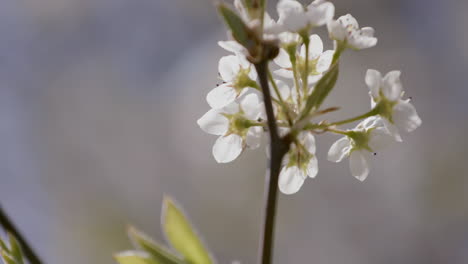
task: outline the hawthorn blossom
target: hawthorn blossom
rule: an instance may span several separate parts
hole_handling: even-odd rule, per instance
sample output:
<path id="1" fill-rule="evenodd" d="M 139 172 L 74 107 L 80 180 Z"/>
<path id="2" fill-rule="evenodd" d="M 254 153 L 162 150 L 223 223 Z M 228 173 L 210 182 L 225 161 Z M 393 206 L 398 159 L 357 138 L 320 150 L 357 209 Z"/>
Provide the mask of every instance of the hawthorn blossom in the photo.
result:
<path id="1" fill-rule="evenodd" d="M 403 130 L 407 132 L 411 132 L 421 125 L 422 122 L 416 111 L 415 107 L 411 104 L 409 99 L 405 100 L 402 99 L 403 93 L 400 79 L 401 71 L 392 71 L 386 74 L 383 78 L 380 72 L 372 69 L 369 69 L 366 74 L 365 81 L 370 90 L 371 100 L 371 104 L 373 108 L 377 107 L 378 113 L 383 119 L 385 125 L 389 132 L 394 136 L 397 141 L 402 141 L 399 130 Z"/>
<path id="2" fill-rule="evenodd" d="M 216 87 L 208 93 L 206 99 L 211 108 L 217 109 L 221 108 L 231 103 L 242 95 L 249 92 L 255 92 L 256 82 L 254 81 L 257 77 L 257 74 L 250 63 L 238 56 L 233 55 L 229 55 L 221 58 L 218 65 L 218 69 L 220 76 L 224 83 Z"/>
<path id="3" fill-rule="evenodd" d="M 314 136 L 310 132 L 304 131 L 299 134 L 295 143 L 292 143 L 290 149 L 283 159 L 284 166 L 281 170 L 279 177 L 278 185 L 281 192 L 285 194 L 293 194 L 300 190 L 307 176 L 314 178 L 318 172 L 318 162 L 315 154 L 316 148 Z"/>
<path id="4" fill-rule="evenodd" d="M 338 18 L 337 20 L 333 20 L 327 23 L 327 27 L 329 32 L 330 38 L 339 42 L 352 49 L 358 50 L 372 47 L 377 44 L 377 39 L 374 35 L 374 29 L 371 27 L 364 27 L 360 29 L 357 21 L 352 15 L 348 14 Z"/>
<path id="5" fill-rule="evenodd" d="M 308 73 L 308 83 L 312 84 L 316 82 L 321 78 L 322 74 L 328 70 L 331 64 L 334 52 L 331 50 L 323 51 L 323 43 L 321 39 L 318 35 L 315 34 L 310 36 L 308 60 L 309 60 L 307 69 Z M 282 77 L 291 79 L 294 78 L 294 74 L 290 57 L 287 51 L 281 48 L 278 55 L 273 61 L 282 68 L 275 71 L 275 74 Z M 300 73 L 305 71 L 306 53 L 306 48 L 304 44 L 300 47 L 300 51 L 296 56 L 296 63 L 297 71 Z"/>
<path id="6" fill-rule="evenodd" d="M 263 126 L 257 121 L 266 119 L 264 112 L 264 106 L 257 94 L 248 94 L 239 98 L 240 104 L 237 100 L 222 108 L 218 109 L 211 109 L 200 118 L 197 122 L 201 129 L 210 134 L 219 136 L 214 145 L 212 151 L 215 160 L 219 163 L 227 163 L 236 159 L 247 146 L 252 149 L 259 148 L 261 137 L 263 133 Z"/>
<path id="7" fill-rule="evenodd" d="M 285 31 L 300 32 L 312 27 L 317 27 L 325 24 L 333 18 L 334 12 L 334 5 L 328 1 L 320 0 L 316 0 L 314 1 L 306 7 L 297 1 L 295 0 L 282 0 L 277 4 L 277 9 L 279 16 L 278 23 Z"/>
<path id="8" fill-rule="evenodd" d="M 372 154 L 374 154 L 389 144 L 393 139 L 389 132 L 384 126 L 381 118 L 373 116 L 366 119 L 360 123 L 358 125 L 355 129 L 347 131 L 345 136 L 336 141 L 330 148 L 328 155 L 328 161 L 338 162 L 342 161 L 345 157 L 349 157 L 349 164 L 352 176 L 363 182 L 367 177 L 370 169 L 369 160 Z"/>

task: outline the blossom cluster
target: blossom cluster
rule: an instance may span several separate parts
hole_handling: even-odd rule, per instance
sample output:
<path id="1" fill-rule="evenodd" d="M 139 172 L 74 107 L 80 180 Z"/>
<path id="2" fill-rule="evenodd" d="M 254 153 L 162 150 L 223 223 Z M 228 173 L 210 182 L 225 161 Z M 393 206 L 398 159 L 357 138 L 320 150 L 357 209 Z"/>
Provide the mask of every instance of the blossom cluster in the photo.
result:
<path id="1" fill-rule="evenodd" d="M 276 122 L 281 136 L 290 135 L 291 139 L 288 153 L 284 157 L 278 183 L 281 191 L 286 194 L 293 194 L 299 190 L 307 177 L 315 177 L 318 172 L 318 163 L 316 153 L 315 135 L 328 132 L 343 136 L 332 144 L 328 152 L 328 161 L 339 162 L 348 157 L 351 174 L 362 182 L 368 176 L 370 156 L 394 141 L 402 141 L 401 131 L 411 132 L 421 125 L 421 120 L 409 99 L 403 99 L 404 94 L 399 71 L 391 71 L 383 76 L 378 70 L 369 69 L 364 78 L 371 98 L 370 111 L 362 115 L 336 122 L 329 122 L 320 118 L 325 114 L 338 108 L 321 109 L 320 105 L 336 82 L 340 57 L 346 49 L 361 50 L 373 47 L 378 43 L 372 27 L 360 27 L 355 18 L 349 14 L 334 19 L 334 6 L 330 1 L 316 0 L 305 6 L 295 0 L 280 0 L 277 6 L 278 19 L 274 20 L 268 13 L 255 17 L 243 0 L 235 0 L 234 4 L 243 22 L 254 32 L 261 32 L 261 38 L 278 43 L 279 51 L 271 64 L 277 69 L 268 72 L 271 94 L 271 98 L 265 98 L 256 79 L 258 75 L 245 45 L 235 40 L 220 41 L 219 45 L 232 54 L 222 57 L 219 61 L 218 70 L 222 83 L 209 92 L 206 99 L 211 109 L 198 120 L 198 124 L 205 132 L 218 136 L 212 151 L 215 160 L 220 163 L 232 162 L 247 148 L 254 149 L 259 147 L 263 136 L 268 130 L 264 99 L 272 100 Z M 320 26 L 327 26 L 329 38 L 334 42 L 334 50 L 324 50 L 322 39 L 311 31 Z M 351 123 L 356 121 L 362 121 L 353 129 L 339 129 L 341 125 Z"/>

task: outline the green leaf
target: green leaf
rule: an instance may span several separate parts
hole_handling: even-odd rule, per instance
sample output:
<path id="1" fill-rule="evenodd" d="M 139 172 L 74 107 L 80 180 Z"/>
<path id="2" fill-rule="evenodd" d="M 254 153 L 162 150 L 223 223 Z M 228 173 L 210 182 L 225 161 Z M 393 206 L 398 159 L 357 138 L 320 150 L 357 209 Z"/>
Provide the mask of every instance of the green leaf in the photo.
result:
<path id="1" fill-rule="evenodd" d="M 146 235 L 135 228 L 131 226 L 128 230 L 128 235 L 135 245 L 138 248 L 145 251 L 151 255 L 154 259 L 158 261 L 158 263 L 165 264 L 180 264 L 185 262 L 176 256 L 163 246 L 155 242 L 150 238 Z"/>
<path id="2" fill-rule="evenodd" d="M 251 47 L 253 43 L 251 37 L 252 35 L 251 31 L 239 16 L 232 10 L 221 2 L 218 6 L 219 13 L 220 13 L 229 29 L 231 30 L 233 38 L 242 45 L 248 49 Z"/>
<path id="3" fill-rule="evenodd" d="M 115 255 L 114 257 L 118 263 L 123 264 L 160 264 L 160 263 L 151 258 L 151 257 L 148 253 L 139 251 L 125 251 Z"/>
<path id="4" fill-rule="evenodd" d="M 9 255 L 6 251 L 2 250 L 0 250 L 0 254 L 2 259 L 5 264 L 18 264 L 13 257 Z"/>
<path id="5" fill-rule="evenodd" d="M 1 238 L 0 236 L 0 251 L 4 251 L 8 253 L 9 253 L 10 250 L 9 249 L 6 245 L 5 243 Z"/>
<path id="6" fill-rule="evenodd" d="M 8 234 L 8 235 L 10 243 L 10 253 L 14 259 L 15 259 L 18 264 L 23 264 L 23 257 L 20 245 L 16 238 L 15 238 L 13 234 L 9 233 Z"/>
<path id="7" fill-rule="evenodd" d="M 333 89 L 336 83 L 338 76 L 339 70 L 338 63 L 334 63 L 331 67 L 328 72 L 324 75 L 322 77 L 316 85 L 311 95 L 307 99 L 306 105 L 303 112 L 302 111 L 301 117 L 306 117 L 313 108 L 318 109 L 325 99 L 328 96 L 329 92 Z"/>
<path id="8" fill-rule="evenodd" d="M 213 262 L 209 254 L 193 229 L 190 223 L 181 211 L 170 198 L 165 197 L 163 202 L 162 223 L 162 227 L 170 243 L 177 251 L 183 255 L 188 263 L 195 264 L 212 264 Z"/>

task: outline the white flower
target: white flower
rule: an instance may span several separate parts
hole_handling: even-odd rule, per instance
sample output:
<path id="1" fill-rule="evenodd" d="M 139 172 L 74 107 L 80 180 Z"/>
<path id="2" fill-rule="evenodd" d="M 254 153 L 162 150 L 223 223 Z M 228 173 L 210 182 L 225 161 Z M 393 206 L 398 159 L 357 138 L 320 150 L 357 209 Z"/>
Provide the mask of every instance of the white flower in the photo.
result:
<path id="1" fill-rule="evenodd" d="M 224 83 L 216 87 L 208 93 L 206 99 L 211 108 L 217 109 L 221 108 L 231 103 L 242 95 L 249 92 L 256 92 L 254 87 L 258 84 L 254 81 L 257 77 L 257 74 L 250 63 L 238 56 L 232 55 L 221 57 L 218 66 L 218 71 Z"/>
<path id="2" fill-rule="evenodd" d="M 239 99 L 240 104 L 235 101 L 225 107 L 218 109 L 211 109 L 200 118 L 197 122 L 201 129 L 210 134 L 221 136 L 216 141 L 213 147 L 213 156 L 218 163 L 227 163 L 232 161 L 237 158 L 245 147 L 253 148 L 259 148 L 261 136 L 263 132 L 263 128 L 257 124 L 259 119 L 265 119 L 264 106 L 257 94 L 248 94 Z"/>
<path id="3" fill-rule="evenodd" d="M 349 162 L 351 173 L 354 177 L 361 181 L 365 180 L 369 173 L 369 160 L 372 153 L 375 153 L 389 144 L 393 139 L 386 128 L 383 125 L 381 117 L 369 117 L 360 123 L 355 129 L 347 131 L 347 135 L 336 141 L 330 148 L 328 155 L 328 161 L 338 162 L 342 161 L 345 157 L 349 157 Z"/>
<path id="4" fill-rule="evenodd" d="M 323 51 L 323 43 L 321 39 L 318 35 L 315 34 L 310 36 L 309 50 L 308 59 L 308 84 L 312 84 L 316 82 L 321 78 L 322 74 L 328 70 L 331 64 L 334 52 L 331 50 Z M 284 78 L 294 78 L 293 70 L 291 61 L 288 53 L 284 49 L 280 49 L 278 56 L 273 61 L 282 68 L 275 71 L 275 74 Z M 306 53 L 306 49 L 305 45 L 302 45 L 300 51 L 296 56 L 296 60 L 297 70 L 299 74 L 305 70 Z"/>
<path id="5" fill-rule="evenodd" d="M 316 149 L 314 136 L 308 132 L 301 132 L 297 138 L 298 143 L 292 143 L 290 149 L 284 158 L 283 162 L 285 165 L 280 172 L 278 185 L 281 192 L 285 194 L 294 194 L 299 190 L 308 176 L 314 178 L 318 172 L 318 163 L 315 154 Z"/>
<path id="6" fill-rule="evenodd" d="M 306 7 L 305 8 L 302 4 L 295 0 L 281 0 L 277 6 L 277 10 L 279 15 L 278 24 L 284 28 L 284 30 L 295 32 L 299 32 L 307 28 L 320 26 L 325 24 L 333 18 L 334 12 L 334 6 L 332 3 L 322 0 L 316 0 Z"/>
<path id="7" fill-rule="evenodd" d="M 366 74 L 365 81 L 370 90 L 371 100 L 372 107 L 377 107 L 380 115 L 384 118 L 383 120 L 386 127 L 390 133 L 394 136 L 397 141 L 402 141 L 399 132 L 400 129 L 409 132 L 414 130 L 421 125 L 422 122 L 410 100 L 402 100 L 403 93 L 400 79 L 401 71 L 392 71 L 388 73 L 382 78 L 381 73 L 373 69 L 369 69 Z"/>
<path id="8" fill-rule="evenodd" d="M 339 42 L 344 43 L 348 47 L 358 50 L 372 47 L 377 44 L 377 38 L 374 37 L 374 29 L 370 27 L 364 27 L 360 30 L 358 23 L 352 15 L 348 14 L 338 18 L 337 20 L 333 20 L 327 23 L 327 27 L 329 32 L 330 38 Z"/>

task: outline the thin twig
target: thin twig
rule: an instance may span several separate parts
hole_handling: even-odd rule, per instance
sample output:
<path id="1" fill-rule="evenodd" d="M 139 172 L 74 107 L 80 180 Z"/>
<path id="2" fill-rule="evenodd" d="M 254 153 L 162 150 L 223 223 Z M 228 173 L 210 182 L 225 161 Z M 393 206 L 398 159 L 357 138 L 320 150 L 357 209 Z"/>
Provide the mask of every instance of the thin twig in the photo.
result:
<path id="1" fill-rule="evenodd" d="M 285 138 L 280 137 L 277 130 L 277 126 L 274 114 L 268 82 L 268 60 L 263 60 L 255 65 L 259 78 L 263 94 L 267 117 L 269 131 L 270 133 L 270 154 L 269 175 L 266 176 L 265 181 L 265 203 L 262 233 L 260 239 L 260 264 L 271 264 L 272 260 L 274 240 L 274 233 L 276 210 L 278 189 L 277 186 L 282 160 L 289 148 L 289 141 Z"/>
<path id="2" fill-rule="evenodd" d="M 30 264 L 42 264 L 42 262 L 38 256 L 22 235 L 4 211 L 2 207 L 0 205 L 0 223 L 3 228 L 7 231 L 11 233 L 19 242 L 21 245 L 24 254 L 29 261 Z"/>

